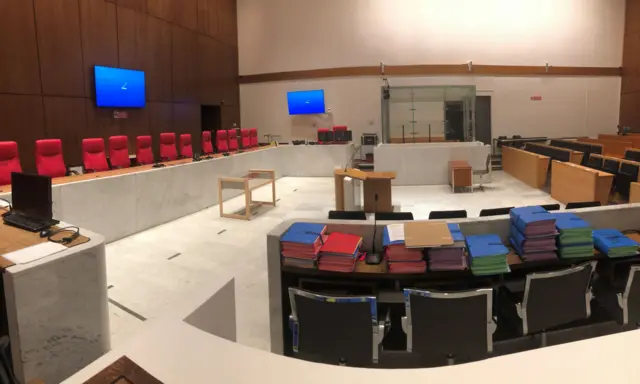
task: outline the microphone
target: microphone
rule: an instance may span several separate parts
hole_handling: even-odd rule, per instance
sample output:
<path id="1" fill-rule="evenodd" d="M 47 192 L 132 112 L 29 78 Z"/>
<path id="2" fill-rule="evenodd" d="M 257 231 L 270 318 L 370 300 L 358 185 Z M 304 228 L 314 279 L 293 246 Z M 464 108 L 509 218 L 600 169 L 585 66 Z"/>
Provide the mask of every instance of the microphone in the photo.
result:
<path id="1" fill-rule="evenodd" d="M 376 253 L 376 244 L 377 222 L 377 217 L 376 219 L 377 212 L 378 196 L 377 192 L 374 196 L 375 203 L 374 206 L 374 220 L 373 233 L 372 246 L 371 253 L 367 255 L 366 260 L 365 258 L 365 263 L 369 265 L 376 265 L 380 264 L 382 259 L 381 256 Z"/>
<path id="2" fill-rule="evenodd" d="M 347 164 L 345 164 L 345 167 L 344 170 L 346 173 L 347 169 L 352 162 L 358 150 L 360 150 L 361 147 L 359 146 L 354 146 L 354 149 Z"/>

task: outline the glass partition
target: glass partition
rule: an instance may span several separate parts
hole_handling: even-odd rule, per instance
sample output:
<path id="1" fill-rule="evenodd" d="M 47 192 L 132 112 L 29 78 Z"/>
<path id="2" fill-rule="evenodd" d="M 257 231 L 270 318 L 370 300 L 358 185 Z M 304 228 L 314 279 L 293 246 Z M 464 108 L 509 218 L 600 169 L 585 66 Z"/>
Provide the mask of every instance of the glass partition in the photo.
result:
<path id="1" fill-rule="evenodd" d="M 457 141 L 473 141 L 475 137 L 475 121 L 474 123 L 476 86 L 417 86 L 415 87 L 390 87 L 389 92 L 385 94 L 384 88 L 382 95 L 382 143 L 391 143 L 437 142 L 446 140 Z"/>

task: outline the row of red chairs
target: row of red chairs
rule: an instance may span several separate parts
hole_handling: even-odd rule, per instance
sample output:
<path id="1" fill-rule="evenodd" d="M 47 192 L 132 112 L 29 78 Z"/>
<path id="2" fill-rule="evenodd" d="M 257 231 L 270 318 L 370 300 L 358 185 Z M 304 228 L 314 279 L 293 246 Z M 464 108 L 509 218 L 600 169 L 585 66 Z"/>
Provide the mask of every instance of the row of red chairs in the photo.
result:
<path id="1" fill-rule="evenodd" d="M 130 162 L 127 136 L 113 136 L 109 138 L 109 162 L 107 161 L 104 138 L 91 138 L 83 139 L 82 146 L 84 168 L 85 172 L 98 172 L 110 169 L 109 163 L 113 169 L 130 167 Z M 53 177 L 61 177 L 69 174 L 63 156 L 61 139 L 36 140 L 36 166 L 38 174 Z M 178 159 L 179 155 L 186 158 L 193 157 L 191 134 L 183 134 L 179 135 L 178 150 L 176 146 L 176 133 L 160 133 L 160 156 L 162 161 L 168 161 Z M 18 146 L 15 141 L 0 142 L 0 185 L 11 184 L 11 172 L 21 172 L 22 170 L 18 154 Z M 136 159 L 139 166 L 155 163 L 152 147 L 152 136 L 137 136 L 136 141 Z M 219 152 L 225 152 L 238 150 L 238 143 L 236 129 L 216 131 L 216 146 Z M 241 129 L 241 144 L 243 149 L 258 146 L 257 129 Z M 202 153 L 206 155 L 214 152 L 210 131 L 203 131 L 202 136 Z"/>

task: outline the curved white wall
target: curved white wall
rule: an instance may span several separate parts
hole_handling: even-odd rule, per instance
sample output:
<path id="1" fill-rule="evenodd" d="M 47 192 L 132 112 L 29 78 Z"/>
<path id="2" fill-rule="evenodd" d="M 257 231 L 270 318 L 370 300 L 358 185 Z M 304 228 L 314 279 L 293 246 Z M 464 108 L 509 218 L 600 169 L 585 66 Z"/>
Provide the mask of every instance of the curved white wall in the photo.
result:
<path id="1" fill-rule="evenodd" d="M 625 0 L 283 0 L 238 0 L 239 50 L 240 75 L 349 66 L 376 66 L 382 61 L 390 65 L 431 64 L 459 64 L 472 60 L 475 64 L 543 66 L 546 62 L 558 66 L 621 66 Z M 620 78 L 571 78 L 432 76 L 390 78 L 391 85 L 476 85 L 480 94 L 492 95 L 493 136 L 519 134 L 525 136 L 580 136 L 615 131 L 619 112 Z M 315 137 L 315 126 L 347 124 L 357 137 L 363 132 L 380 132 L 380 77 L 365 77 L 241 85 L 241 110 L 243 126 L 258 126 L 261 131 L 281 135 L 283 139 Z M 332 113 L 324 116 L 287 116 L 286 91 L 325 88 L 327 104 Z M 543 96 L 543 101 L 531 101 L 530 96 Z"/>

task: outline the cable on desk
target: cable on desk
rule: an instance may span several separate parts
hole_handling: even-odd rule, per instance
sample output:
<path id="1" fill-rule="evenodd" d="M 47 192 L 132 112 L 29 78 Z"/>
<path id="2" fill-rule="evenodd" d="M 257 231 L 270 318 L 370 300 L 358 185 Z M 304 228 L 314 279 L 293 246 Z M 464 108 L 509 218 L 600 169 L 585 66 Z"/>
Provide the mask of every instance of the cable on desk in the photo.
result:
<path id="1" fill-rule="evenodd" d="M 73 226 L 66 227 L 60 228 L 51 232 L 47 237 L 48 241 L 54 242 L 55 243 L 62 244 L 66 245 L 72 242 L 80 236 L 80 231 L 79 227 Z M 73 231 L 73 233 L 69 236 L 64 237 L 58 240 L 51 237 L 66 231 Z"/>
<path id="2" fill-rule="evenodd" d="M 3 201 L 7 203 L 10 210 L 2 214 L 2 217 L 6 216 L 11 213 L 12 209 L 12 205 L 11 202 L 3 198 L 0 198 L 0 201 Z"/>
<path id="3" fill-rule="evenodd" d="M 634 229 L 626 229 L 628 230 L 624 230 L 620 232 L 625 235 L 630 234 L 640 234 L 640 230 Z"/>

